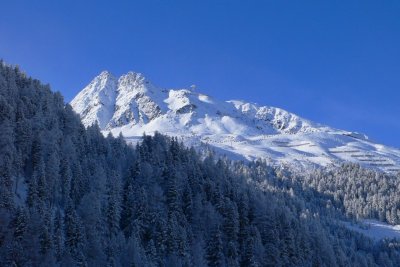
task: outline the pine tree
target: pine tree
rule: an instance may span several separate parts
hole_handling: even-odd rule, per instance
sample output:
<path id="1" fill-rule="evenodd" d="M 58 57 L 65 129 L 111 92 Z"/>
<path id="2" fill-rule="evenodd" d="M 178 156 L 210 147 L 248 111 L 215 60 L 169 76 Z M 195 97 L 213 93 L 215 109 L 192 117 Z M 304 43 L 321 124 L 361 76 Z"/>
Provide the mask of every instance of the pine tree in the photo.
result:
<path id="1" fill-rule="evenodd" d="M 63 219 L 61 213 L 61 212 L 58 208 L 55 213 L 54 225 L 53 236 L 53 240 L 55 257 L 57 261 L 60 261 L 64 252 L 64 242 L 65 244 L 64 235 L 64 230 Z"/>
<path id="2" fill-rule="evenodd" d="M 13 176 L 13 164 L 16 153 L 14 146 L 14 135 L 12 122 L 13 118 L 13 109 L 1 95 L 0 96 L 0 160 L 0 208 L 5 208 L 12 209 L 13 205 L 12 197 Z"/>
<path id="3" fill-rule="evenodd" d="M 115 236 L 118 234 L 119 230 L 121 214 L 121 198 L 120 200 L 121 192 L 119 178 L 116 174 L 113 174 L 110 178 L 109 190 L 108 195 L 107 212 L 106 212 L 108 227 L 110 235 L 111 236 Z"/>
<path id="4" fill-rule="evenodd" d="M 172 174 L 168 177 L 167 186 L 167 190 L 166 194 L 168 207 L 169 208 L 169 212 L 174 212 L 179 210 L 179 195 L 177 181 L 177 177 L 175 173 L 173 171 Z"/>
<path id="5" fill-rule="evenodd" d="M 65 228 L 65 246 L 72 258 L 80 265 L 85 265 L 86 260 L 83 254 L 84 242 L 84 238 L 83 229 L 79 218 L 72 204 L 71 199 L 68 202 L 67 208 L 65 212 L 64 222 Z"/>
<path id="6" fill-rule="evenodd" d="M 207 245 L 207 258 L 209 266 L 217 267 L 224 266 L 225 266 L 225 261 L 223 251 L 222 235 L 219 227 L 216 227 L 212 233 Z"/>

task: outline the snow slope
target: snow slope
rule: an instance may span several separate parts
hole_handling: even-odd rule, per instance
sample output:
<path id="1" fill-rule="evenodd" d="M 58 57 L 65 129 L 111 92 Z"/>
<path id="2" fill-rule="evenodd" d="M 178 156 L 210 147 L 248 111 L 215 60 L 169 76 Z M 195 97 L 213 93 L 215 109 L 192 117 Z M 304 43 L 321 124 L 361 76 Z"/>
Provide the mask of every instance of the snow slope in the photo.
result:
<path id="1" fill-rule="evenodd" d="M 176 136 L 186 144 L 198 147 L 209 146 L 221 153 L 237 159 L 247 159 L 264 158 L 272 163 L 297 165 L 301 167 L 334 165 L 346 161 L 358 163 L 364 166 L 390 172 L 400 172 L 400 150 L 371 142 L 365 135 L 336 129 L 309 121 L 289 112 L 278 108 L 259 105 L 242 101 L 221 101 L 189 89 L 167 89 L 156 87 L 141 74 L 130 72 L 118 78 L 105 71 L 98 76 L 73 99 L 71 104 L 75 111 L 81 116 L 83 123 L 87 126 L 97 123 L 105 133 L 112 132 L 115 136 L 122 132 L 128 142 L 137 142 L 144 133 L 152 135 L 155 131 L 172 136 Z"/>
<path id="2" fill-rule="evenodd" d="M 385 239 L 386 238 L 391 239 L 393 238 L 400 239 L 400 225 L 391 225 L 375 220 L 371 220 L 363 220 L 357 224 L 353 224 L 349 222 L 341 222 L 349 229 L 358 232 L 367 236 L 375 240 Z"/>

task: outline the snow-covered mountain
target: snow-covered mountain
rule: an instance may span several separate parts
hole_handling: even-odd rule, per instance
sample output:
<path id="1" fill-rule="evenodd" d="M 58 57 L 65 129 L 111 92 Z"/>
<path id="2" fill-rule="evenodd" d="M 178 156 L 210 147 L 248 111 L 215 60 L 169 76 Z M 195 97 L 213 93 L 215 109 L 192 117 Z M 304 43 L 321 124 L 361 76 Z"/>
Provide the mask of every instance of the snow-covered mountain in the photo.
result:
<path id="1" fill-rule="evenodd" d="M 72 107 L 81 116 L 83 123 L 87 126 L 97 123 L 104 132 L 111 132 L 115 135 L 122 133 L 128 142 L 137 142 L 144 133 L 151 134 L 156 131 L 171 136 L 176 136 L 186 144 L 198 147 L 211 147 L 216 151 L 237 159 L 248 159 L 263 158 L 273 163 L 293 164 L 300 166 L 339 164 L 344 161 L 356 162 L 364 166 L 379 169 L 388 172 L 400 172 L 400 150 L 371 142 L 366 135 L 336 129 L 309 121 L 289 112 L 278 108 L 258 105 L 241 101 L 220 101 L 209 96 L 190 89 L 167 89 L 156 87 L 141 74 L 130 72 L 118 78 L 105 70 L 79 93 L 71 102 Z"/>

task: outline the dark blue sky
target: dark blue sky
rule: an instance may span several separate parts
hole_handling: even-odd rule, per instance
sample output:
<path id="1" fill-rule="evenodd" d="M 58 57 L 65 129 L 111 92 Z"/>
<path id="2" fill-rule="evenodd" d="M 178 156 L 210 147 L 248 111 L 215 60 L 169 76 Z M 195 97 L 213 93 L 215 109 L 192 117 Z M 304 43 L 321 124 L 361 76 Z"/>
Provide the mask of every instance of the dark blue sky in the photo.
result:
<path id="1" fill-rule="evenodd" d="M 22 1 L 14 0 L 1 2 L 0 37 L 0 57 L 9 63 L 17 64 L 30 75 L 52 85 L 52 89 L 61 91 L 68 101 L 96 75 L 106 69 L 118 75 L 131 70 L 143 73 L 157 85 L 164 87 L 187 87 L 195 83 L 199 91 L 212 95 L 220 99 L 243 99 L 262 104 L 280 107 L 296 113 L 306 118 L 338 128 L 363 132 L 379 142 L 400 148 L 400 1 L 215 1 L 152 1 Z"/>

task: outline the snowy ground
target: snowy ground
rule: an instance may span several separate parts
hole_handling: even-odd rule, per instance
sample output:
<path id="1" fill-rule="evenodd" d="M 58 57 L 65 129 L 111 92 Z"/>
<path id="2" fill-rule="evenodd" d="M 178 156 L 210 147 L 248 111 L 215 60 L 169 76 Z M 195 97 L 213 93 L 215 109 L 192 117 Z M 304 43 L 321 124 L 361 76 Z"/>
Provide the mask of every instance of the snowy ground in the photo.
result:
<path id="1" fill-rule="evenodd" d="M 357 224 L 353 224 L 349 222 L 343 222 L 347 228 L 363 234 L 375 240 L 378 240 L 386 238 L 399 238 L 400 240 L 400 225 L 390 225 L 379 221 L 373 220 L 363 220 Z"/>

